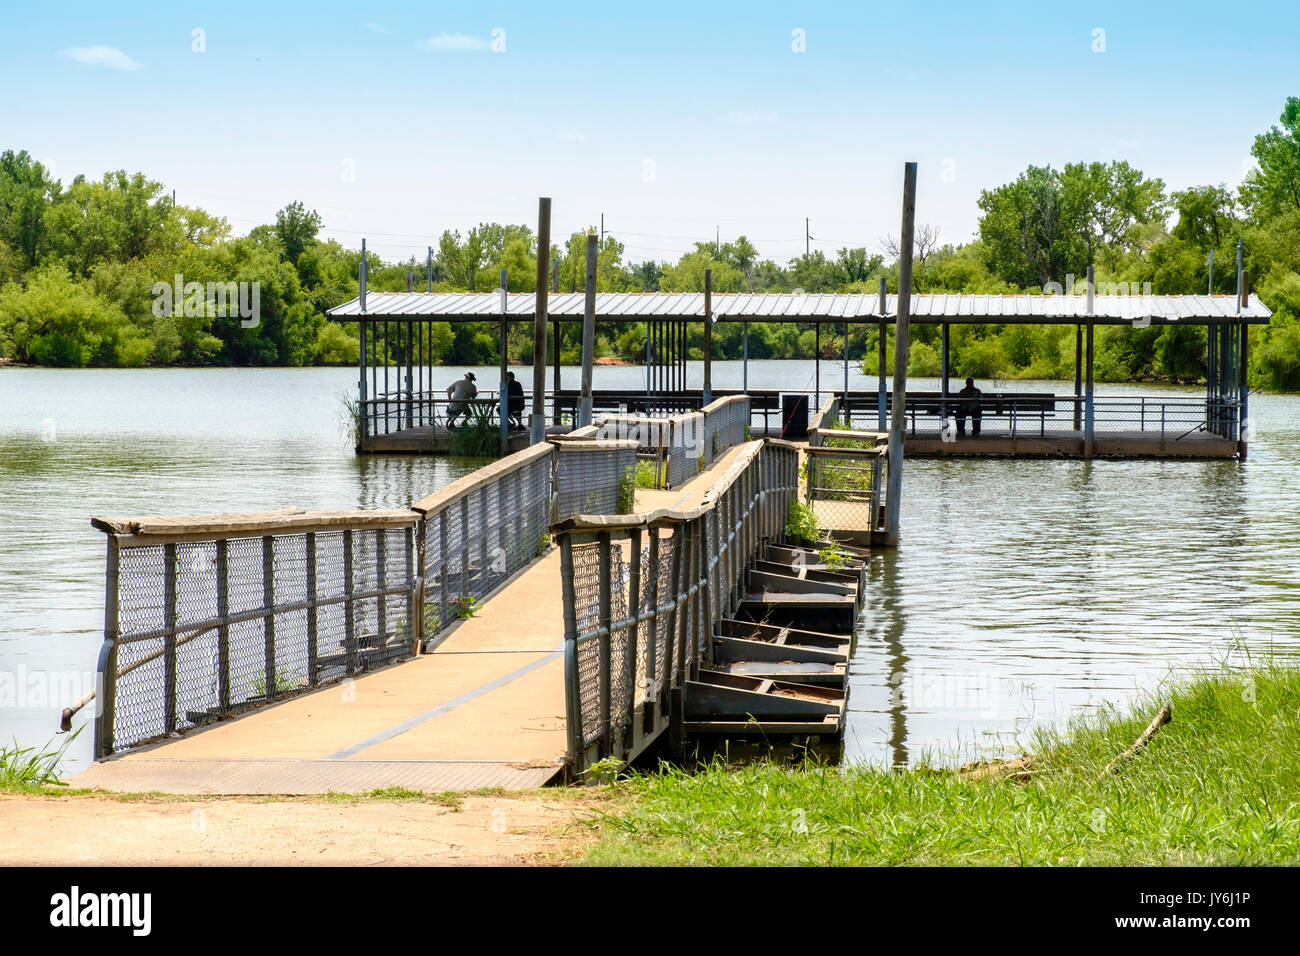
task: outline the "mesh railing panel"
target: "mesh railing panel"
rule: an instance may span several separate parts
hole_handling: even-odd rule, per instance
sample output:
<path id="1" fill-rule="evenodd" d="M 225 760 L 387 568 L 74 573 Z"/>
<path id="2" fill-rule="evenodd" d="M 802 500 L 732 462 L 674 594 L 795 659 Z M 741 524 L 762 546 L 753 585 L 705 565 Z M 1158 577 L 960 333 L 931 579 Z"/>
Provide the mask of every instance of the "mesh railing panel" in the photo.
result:
<path id="1" fill-rule="evenodd" d="M 631 511 L 635 477 L 636 448 L 630 444 L 620 445 L 598 441 L 568 443 L 557 449 L 555 473 L 555 499 L 554 518 L 557 522 L 578 514 L 616 514 Z"/>
<path id="2" fill-rule="evenodd" d="M 413 637 L 406 607 L 415 582 L 409 556 L 414 542 L 409 529 L 367 527 L 345 532 L 291 533 L 117 547 L 116 591 L 111 604 L 116 608 L 115 665 L 104 678 L 112 681 L 111 733 L 98 743 L 98 755 L 197 726 L 307 687 L 317 685 L 409 653 Z"/>
<path id="3" fill-rule="evenodd" d="M 546 455 L 508 472 L 423 516 L 420 532 L 423 541 L 424 613 L 424 640 L 432 647 L 452 623 L 471 612 L 476 604 L 547 548 L 552 488 L 552 456 Z"/>

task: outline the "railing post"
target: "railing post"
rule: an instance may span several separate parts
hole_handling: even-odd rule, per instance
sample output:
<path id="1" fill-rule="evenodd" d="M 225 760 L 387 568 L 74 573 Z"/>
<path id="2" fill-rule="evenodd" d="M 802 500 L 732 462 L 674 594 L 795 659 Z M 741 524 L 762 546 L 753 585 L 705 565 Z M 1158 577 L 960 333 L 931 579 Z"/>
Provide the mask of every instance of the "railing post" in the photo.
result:
<path id="1" fill-rule="evenodd" d="M 564 626 L 564 662 L 566 714 L 566 726 L 569 754 L 575 773 L 580 773 L 584 770 L 585 730 L 582 724 L 582 716 L 577 655 L 577 630 L 574 585 L 574 569 L 571 534 L 560 534 L 562 591 Z"/>
<path id="2" fill-rule="evenodd" d="M 420 564 L 417 550 L 417 536 L 415 527 L 409 525 L 404 531 L 405 559 L 405 573 L 407 619 L 412 657 L 418 655 L 422 636 L 423 602 L 421 593 L 422 587 L 422 575 L 416 572 Z M 423 528 L 423 520 L 419 525 Z"/>
<path id="3" fill-rule="evenodd" d="M 354 537 L 351 528 L 343 531 L 344 539 L 344 585 L 345 603 L 345 673 L 350 675 L 356 672 L 356 653 L 357 647 L 355 613 L 355 607 L 353 598 L 355 575 Z"/>
<path id="4" fill-rule="evenodd" d="M 629 627 L 627 648 L 624 655 L 625 669 L 625 686 L 628 696 L 625 713 L 625 728 L 622 747 L 626 750 L 628 736 L 636 737 L 635 717 L 636 701 L 636 676 L 641 609 L 641 580 L 642 576 L 641 529 L 633 529 L 630 534 L 629 606 L 633 623 Z"/>
<path id="5" fill-rule="evenodd" d="M 173 543 L 164 546 L 164 603 L 163 607 L 165 636 L 164 667 L 164 686 L 165 702 L 164 733 L 171 734 L 177 729 L 177 659 L 176 636 L 177 588 L 177 545 Z"/>
<path id="6" fill-rule="evenodd" d="M 377 608 L 375 645 L 373 652 L 377 664 L 387 658 L 388 639 L 387 618 L 387 599 L 385 593 L 387 586 L 386 564 L 387 560 L 386 533 L 383 527 L 374 530 L 375 539 L 376 583 L 379 594 L 376 599 Z"/>
<path id="7" fill-rule="evenodd" d="M 265 677 L 266 683 L 265 696 L 268 701 L 275 697 L 277 691 L 276 678 L 275 623 L 274 616 L 275 598 L 274 575 L 274 537 L 267 535 L 262 537 L 263 577 L 263 606 L 266 612 L 264 620 Z"/>
<path id="8" fill-rule="evenodd" d="M 659 589 L 661 552 L 660 547 L 660 529 L 652 526 L 649 530 L 649 555 L 650 573 L 648 601 L 652 614 L 648 622 L 646 647 L 645 645 L 647 691 L 652 703 L 657 696 L 654 692 L 657 678 L 657 667 L 659 616 L 658 611 L 660 600 Z"/>
<path id="9" fill-rule="evenodd" d="M 460 598 L 470 594 L 469 579 L 469 569 L 471 557 L 471 546 L 469 496 L 467 495 L 461 498 L 461 516 L 462 530 L 461 551 L 462 555 L 461 566 L 461 581 Z"/>
<path id="10" fill-rule="evenodd" d="M 218 629 L 218 694 L 220 710 L 224 713 L 229 711 L 231 705 L 229 601 L 228 539 L 221 539 L 216 542 L 217 613 L 220 623 Z"/>
<path id="11" fill-rule="evenodd" d="M 100 682 L 97 695 L 98 705 L 95 730 L 95 759 L 109 755 L 113 752 L 118 645 L 120 634 L 119 612 L 120 546 L 116 535 L 108 534 L 107 538 L 104 642 L 101 648 L 97 669 Z"/>
<path id="12" fill-rule="evenodd" d="M 448 534 L 449 530 L 449 518 L 445 507 L 438 512 L 439 526 L 440 565 L 439 572 L 440 598 L 441 602 L 439 612 L 439 632 L 447 626 L 446 616 L 450 605 L 449 562 Z"/>
<path id="13" fill-rule="evenodd" d="M 308 686 L 317 686 L 319 678 L 318 655 L 317 574 L 317 558 L 316 535 L 313 531 L 305 535 L 307 607 L 307 648 Z"/>
<path id="14" fill-rule="evenodd" d="M 612 749 L 611 692 L 611 651 L 612 647 L 611 590 L 611 545 L 609 532 L 601 532 L 598 537 L 599 558 L 598 563 L 598 584 L 599 588 L 598 609 L 598 628 L 599 656 L 598 660 L 600 741 L 599 759 L 610 756 Z"/>

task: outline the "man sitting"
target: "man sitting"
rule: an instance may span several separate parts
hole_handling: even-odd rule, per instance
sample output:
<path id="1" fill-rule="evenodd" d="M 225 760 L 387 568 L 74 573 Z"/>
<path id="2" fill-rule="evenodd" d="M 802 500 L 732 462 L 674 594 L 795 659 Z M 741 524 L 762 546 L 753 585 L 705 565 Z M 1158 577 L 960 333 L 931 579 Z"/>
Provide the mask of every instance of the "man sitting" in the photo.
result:
<path id="1" fill-rule="evenodd" d="M 449 399 L 447 427 L 452 430 L 457 430 L 456 419 L 459 417 L 468 417 L 468 401 L 474 398 L 478 393 L 474 383 L 475 377 L 472 372 L 467 372 L 463 378 L 453 383 L 446 391 Z"/>
<path id="2" fill-rule="evenodd" d="M 522 418 L 525 402 L 523 390 L 521 383 L 517 382 L 513 372 L 507 372 L 508 416 L 512 427 L 522 429 L 523 425 Z"/>
<path id="3" fill-rule="evenodd" d="M 956 420 L 957 434 L 960 438 L 965 436 L 965 422 L 968 415 L 971 419 L 973 437 L 980 435 L 982 411 L 980 399 L 983 393 L 975 386 L 973 378 L 967 378 L 965 387 L 958 392 L 959 403 L 956 412 Z"/>

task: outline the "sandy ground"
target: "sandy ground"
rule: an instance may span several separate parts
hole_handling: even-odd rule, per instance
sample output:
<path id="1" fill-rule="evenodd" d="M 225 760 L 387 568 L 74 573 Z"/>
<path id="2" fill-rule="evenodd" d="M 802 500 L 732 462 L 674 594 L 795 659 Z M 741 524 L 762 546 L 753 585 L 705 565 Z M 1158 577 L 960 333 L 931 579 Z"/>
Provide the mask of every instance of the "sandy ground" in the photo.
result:
<path id="1" fill-rule="evenodd" d="M 326 798 L 214 798 L 0 795 L 0 865 L 380 865 L 516 866 L 560 864 L 581 852 L 596 836 L 583 822 L 600 802 L 600 797 L 558 797 L 532 793 L 507 796 L 466 796 L 450 807 L 438 797 L 427 800 L 333 800 Z"/>

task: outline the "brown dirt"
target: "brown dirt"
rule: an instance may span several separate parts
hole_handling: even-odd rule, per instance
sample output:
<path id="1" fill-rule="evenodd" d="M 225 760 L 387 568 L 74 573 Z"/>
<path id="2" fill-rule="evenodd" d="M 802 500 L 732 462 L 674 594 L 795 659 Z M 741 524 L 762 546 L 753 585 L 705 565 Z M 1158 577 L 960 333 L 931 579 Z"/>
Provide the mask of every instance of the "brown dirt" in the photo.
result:
<path id="1" fill-rule="evenodd" d="M 456 798 L 334 800 L 326 798 L 181 798 L 162 796 L 123 798 L 95 795 L 0 795 L 0 865 L 452 865 L 558 865 L 579 854 L 596 836 L 583 822 L 606 799 L 597 793 L 556 795 L 544 792 Z"/>

